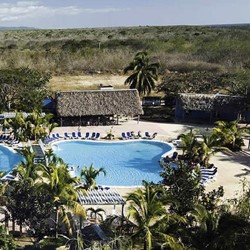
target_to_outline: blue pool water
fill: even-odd
[[[159,163],[162,154],[172,149],[169,144],[155,141],[140,140],[136,141],[116,142],[105,142],[83,141],[74,140],[76,141],[66,141],[54,143],[52,147],[54,152],[66,162],[67,164],[75,166],[76,171],[75,172],[77,176],[81,175],[79,170],[85,166],[89,167],[92,163],[96,170],[102,167],[106,170],[107,174],[106,176],[100,175],[97,179],[97,184],[101,185],[116,186],[138,186],[142,184],[142,180],[157,182],[161,180],[159,174],[161,170]]]
[[[4,146],[0,145],[0,171],[4,171],[9,172],[16,166],[20,163],[22,159],[23,159],[21,155],[15,151]]]

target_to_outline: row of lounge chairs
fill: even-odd
[[[211,167],[213,168],[200,168],[201,178],[201,184],[204,185],[214,180],[215,180],[217,173],[217,168],[215,167]]]
[[[86,132],[85,136],[84,134],[83,136],[81,132],[72,132],[71,137],[66,131],[64,134],[64,139],[84,139],[89,140],[87,139],[96,140],[100,139],[100,133],[98,132],[92,132],[92,134],[91,134],[88,132]]]
[[[78,191],[78,197],[81,203],[86,205],[87,204],[121,204],[125,203],[125,201],[121,196],[120,194],[115,191],[108,189],[105,188],[101,189],[92,189],[88,191],[87,192],[85,195],[80,191]]]
[[[47,144],[55,140],[64,139],[84,139],[88,140],[88,139],[92,140],[96,140],[100,139],[100,133],[98,132],[92,132],[92,134],[91,134],[88,132],[84,135],[83,136],[81,132],[72,132],[71,135],[67,132],[64,132],[64,135],[62,136],[58,133],[53,133],[45,139],[44,144]]]
[[[19,139],[18,139],[14,137],[8,136],[10,135],[5,135],[1,134],[0,137],[0,143],[6,143],[10,145],[18,144],[20,142]]]
[[[141,133],[141,130],[140,132],[139,130],[137,134],[134,134],[134,132],[123,132],[121,133],[121,137],[123,140],[132,139],[154,139],[157,135],[157,133],[155,133],[151,135],[150,136],[149,132],[145,132],[144,137]]]

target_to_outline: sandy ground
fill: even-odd
[[[210,191],[219,187],[219,186],[223,186],[225,191],[224,199],[231,199],[238,195],[241,190],[242,185],[240,184],[242,179],[245,178],[250,182],[250,152],[247,148],[249,142],[245,140],[246,144],[243,151],[238,153],[217,153],[216,155],[212,156],[210,161],[219,169],[215,180],[206,184],[206,190]],[[109,126],[95,126],[81,127],[82,134],[88,131],[91,132],[100,132],[103,138],[111,128],[117,138],[121,136],[121,132],[126,131],[134,131],[136,132],[140,130],[143,133],[147,131],[152,134],[152,133],[157,132],[158,134],[155,140],[166,141],[171,141],[172,139],[176,139],[179,134],[189,130],[189,129],[202,130],[208,129],[207,125],[205,126],[192,124],[164,123],[157,123],[132,120],[125,121],[121,121],[119,125]],[[61,134],[66,131],[70,132],[77,131],[78,127],[58,127],[52,132],[58,132]],[[133,188],[122,188],[116,187],[115,189],[123,196],[135,189]],[[111,206],[104,208],[111,212],[114,207]],[[119,213],[121,208],[116,208]]]
[[[124,75],[112,75],[97,74],[93,75],[83,75],[73,76],[69,75],[61,76],[53,76],[49,83],[48,84],[49,89],[53,91],[62,91],[83,90],[88,90],[99,89],[100,85],[100,84],[107,85],[111,85],[117,89],[118,88],[128,88],[124,84],[125,81],[128,76]]]

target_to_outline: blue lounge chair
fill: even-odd
[[[52,139],[57,140],[55,139],[60,139],[56,136],[57,135],[53,133],[52,135]]]
[[[84,139],[90,139],[90,133],[88,132],[87,131]]]
[[[129,138],[127,137],[125,132],[122,132],[121,135],[123,140],[127,140]]]
[[[149,138],[148,139],[152,137],[150,135],[149,132],[145,132],[145,138]]]
[[[56,137],[59,138],[64,138],[58,134],[60,133],[56,133]]]
[[[131,133],[129,132],[127,132],[127,137],[128,139],[132,139],[133,137]]]
[[[92,132],[92,134],[90,138],[90,139],[94,139],[96,137],[96,133],[94,132]]]
[[[69,136],[67,132],[64,133],[64,138],[66,139],[70,139],[72,137]]]
[[[77,134],[76,136],[76,132],[72,132],[72,138],[77,139],[78,139]]]
[[[94,138],[93,139],[93,140],[97,140],[100,139],[100,133],[97,132]]]
[[[80,131],[78,131],[77,134],[78,138],[82,139],[81,138],[83,137]]]
[[[7,138],[6,134],[5,136],[4,134],[0,140],[0,142],[4,142]]]

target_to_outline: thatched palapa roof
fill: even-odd
[[[130,116],[143,114],[143,112],[138,92],[136,89],[127,89],[125,90],[105,90],[85,91],[63,92],[57,93],[57,112],[59,116],[64,117],[85,116],[118,115]]]
[[[188,110],[211,111],[221,109],[228,108],[232,110],[240,110],[244,107],[245,98],[241,96],[234,96],[218,94],[180,94],[179,96],[179,100],[184,110]]]

